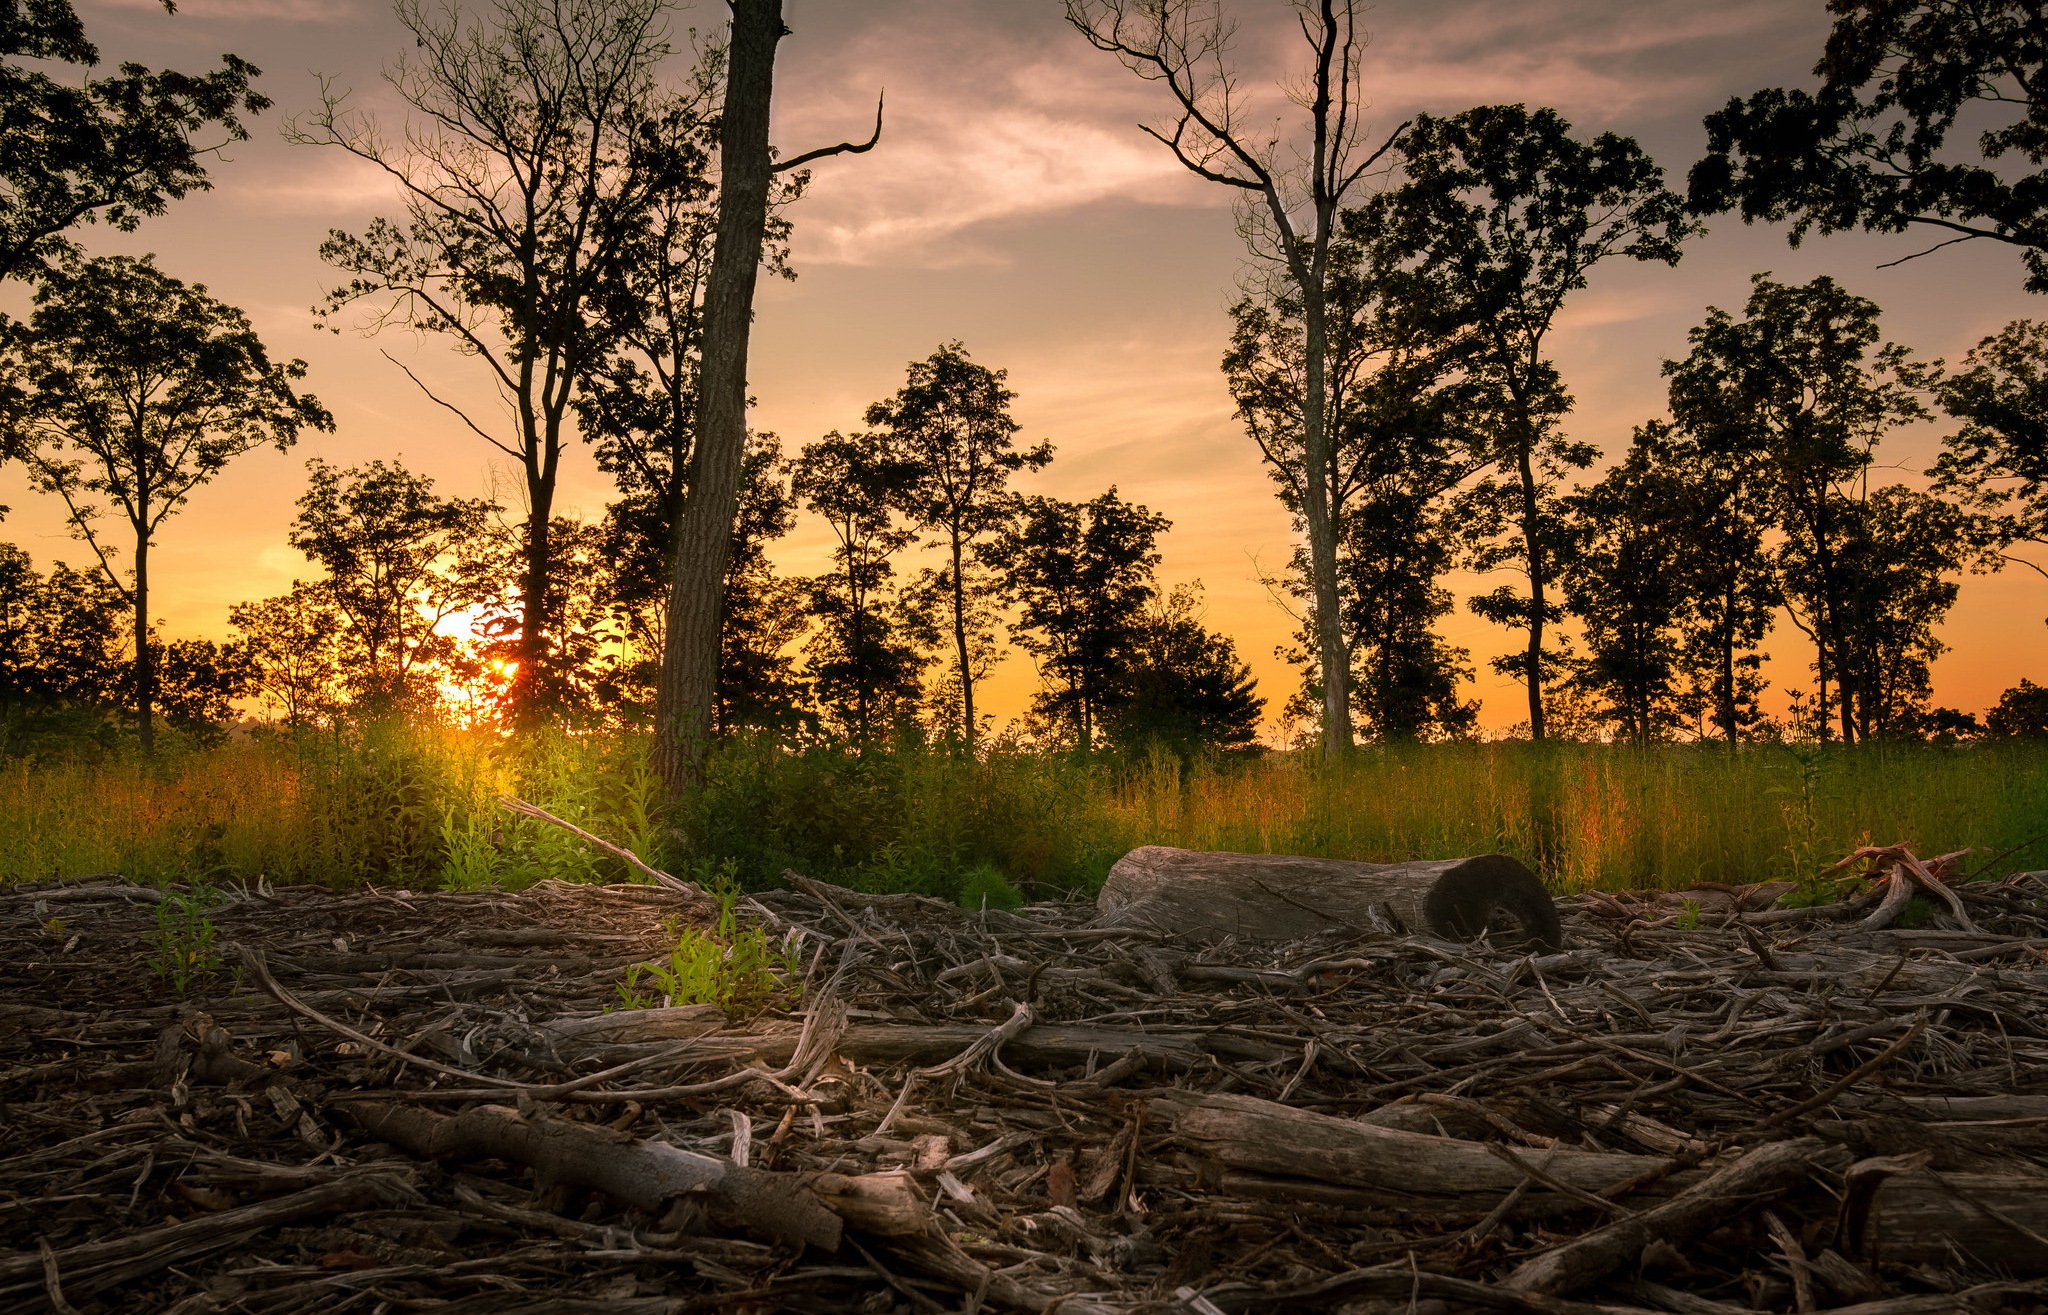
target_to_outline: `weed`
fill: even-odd
[[[734,910],[739,894],[738,887],[728,878],[707,883],[720,902],[714,929],[708,934],[682,925],[678,919],[665,920],[662,927],[676,941],[666,962],[631,964],[617,989],[620,1008],[630,1009],[711,1003],[728,1010],[762,1007],[800,989],[796,983],[802,966],[800,944],[792,940],[775,947],[761,927],[738,928]]]
[[[1701,906],[1697,900],[1685,899],[1673,925],[1676,929],[1687,931],[1694,930],[1699,926],[1701,914]]]
[[[226,966],[213,950],[218,931],[210,915],[227,903],[224,894],[212,887],[198,884],[185,893],[166,891],[156,905],[156,930],[149,939],[153,950],[147,962],[180,999],[186,997],[192,987],[214,979]]]
[[[961,881],[958,900],[962,907],[975,911],[995,908],[1007,911],[1016,910],[1023,902],[1023,895],[1013,887],[995,867],[985,864],[976,867],[966,873]]]

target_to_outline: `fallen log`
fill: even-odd
[[[1875,1265],[1952,1264],[1959,1255],[2018,1277],[2048,1277],[2048,1176],[2033,1174],[1942,1173],[1927,1168],[1925,1152],[1909,1156],[1864,1160],[1847,1173],[1843,1210],[1846,1239],[1858,1256]]]
[[[1537,875],[1513,857],[1494,855],[1382,865],[1311,857],[1222,853],[1147,846],[1130,851],[1113,866],[1098,897],[1099,925],[1140,927],[1187,936],[1285,941],[1333,930],[1386,931],[1468,940],[1511,923],[1521,936],[1550,951],[1561,947],[1560,926],[1555,905]]]
[[[1340,1119],[1238,1094],[1199,1095],[1174,1091],[1153,1096],[1152,1111],[1171,1120],[1177,1137],[1190,1149],[1230,1167],[1388,1193],[1390,1205],[1398,1198],[1442,1198],[1448,1203],[1490,1205],[1509,1192],[1526,1187],[1561,1187],[1566,1195],[1588,1196],[1661,1175],[1672,1163],[1663,1157],[1590,1151],[1561,1147],[1508,1153],[1494,1145]],[[1699,1179],[1697,1171],[1663,1178],[1664,1185],[1682,1185]],[[1531,1190],[1531,1207],[1543,1209],[1545,1192]]]
[[[836,1250],[844,1224],[886,1235],[914,1235],[929,1221],[925,1205],[905,1174],[889,1173],[850,1176],[777,1173],[743,1167],[727,1159],[638,1138],[608,1127],[547,1118],[530,1119],[505,1106],[483,1105],[449,1117],[415,1107],[358,1101],[340,1107],[368,1133],[408,1151],[434,1159],[472,1160],[493,1158],[532,1167],[539,1182],[595,1189],[624,1204],[655,1212],[685,1196],[703,1200],[715,1218],[782,1242]]]
[[[1748,1207],[1788,1191],[1801,1182],[1830,1149],[1813,1138],[1758,1146],[1670,1199],[1638,1214],[1612,1221],[1572,1241],[1522,1263],[1502,1283],[1509,1289],[1559,1296],[1576,1290],[1636,1261],[1647,1244],[1660,1240],[1676,1246],[1728,1221]]]

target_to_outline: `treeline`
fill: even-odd
[[[74,230],[94,218],[128,229],[207,181],[204,143],[266,107],[241,60],[201,77],[135,68],[74,87],[44,70],[98,61],[72,10],[57,0],[0,24],[0,113],[21,124],[0,167],[0,276],[33,289],[33,312],[0,326],[0,452],[65,511],[93,566],[41,570],[16,548],[0,556],[0,707],[10,740],[64,726],[153,746],[158,715],[203,730],[252,697],[293,726],[460,709],[509,723],[660,724],[869,743],[912,735],[974,749],[995,731],[976,690],[1008,643],[1026,651],[1043,677],[1025,731],[1040,745],[1235,748],[1252,743],[1262,705],[1230,641],[1203,626],[1196,592],[1155,578],[1166,519],[1110,490],[1077,504],[1013,489],[1053,453],[1020,441],[1004,376],[945,343],[852,425],[795,447],[713,418],[705,362],[744,344],[755,267],[784,277],[805,162],[874,145],[849,143],[775,160],[751,145],[753,201],[726,206],[728,51],[671,46],[668,0],[485,1],[468,10],[397,0],[412,51],[386,72],[404,121],[390,124],[329,94],[286,135],[366,162],[398,187],[399,210],[320,246],[335,278],[315,312],[330,326],[415,332],[493,388],[508,417],[469,414],[404,365],[401,371],[517,472],[517,507],[447,496],[394,458],[338,470],[315,460],[289,536],[310,569],[286,594],[235,605],[228,644],[157,641],[149,550],[196,489],[244,454],[334,426],[297,361],[273,362],[243,313],[142,260],[84,254]],[[1327,3],[1300,24],[1315,56],[1294,140],[1239,132],[1221,11],[1186,0],[1068,0],[1068,22],[1166,92],[1179,118],[1154,134],[1200,177],[1240,190],[1253,267],[1223,366],[1241,415],[1302,535],[1281,587],[1303,602],[1292,713],[1333,756],[1354,740],[1417,741],[1472,735],[1471,653],[1442,637],[1456,569],[1509,578],[1465,605],[1513,639],[1493,669],[1522,683],[1528,738],[1869,740],[2041,732],[2043,691],[2023,680],[1986,719],[1932,706],[1930,671],[1960,578],[2048,542],[2048,327],[2018,320],[1951,367],[1882,339],[1876,306],[1824,277],[1796,286],[1759,274],[1741,311],[1712,308],[1666,371],[1670,397],[1596,476],[1602,449],[1567,432],[1574,401],[1546,345],[1565,305],[1605,262],[1677,262],[1712,213],[1894,231],[1922,222],[2023,247],[2039,291],[2048,187],[2009,183],[1982,161],[2043,154],[2033,136],[1985,137],[1976,163],[1936,160],[1958,108],[2033,97],[2043,52],[2011,5],[1985,10],[2014,40],[1963,43],[1951,6],[1841,4],[1820,96],[1766,90],[1716,113],[1684,196],[1630,137],[1578,135],[1556,111],[1506,104],[1413,119],[1376,145],[1361,138],[1359,4]],[[1927,487],[1882,481],[1887,437],[1938,415],[1953,421]],[[594,524],[556,514],[561,461],[586,442],[618,494]],[[831,530],[832,568],[810,580],[777,575],[768,547],[808,513]],[[1766,715],[1762,663],[1775,642],[1810,655],[1787,717]],[[749,121],[765,134],[775,7],[735,1],[770,56],[750,64]],[[747,230],[743,296],[712,297],[715,233]],[[704,653],[717,632],[717,692],[675,707],[685,654]],[[673,621],[716,587],[717,626]]]

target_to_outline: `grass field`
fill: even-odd
[[[508,791],[684,873],[768,885],[786,868],[870,889],[923,891],[972,902],[1093,887],[1118,855],[1140,843],[1383,860],[1500,851],[1534,862],[1561,891],[1808,877],[1857,844],[1905,842],[1924,854],[1975,846],[2003,869],[2048,867],[2048,746],[1796,748],[1541,746],[1510,742],[1363,750],[1339,770],[1290,753],[1224,762],[1082,760],[1068,755],[998,754],[978,763],[929,751],[784,750],[745,742],[721,750],[708,788],[680,829],[691,848],[658,824],[644,741],[634,736],[542,736],[517,744],[484,734],[388,727],[293,740],[261,739],[169,756],[153,764],[14,760],[0,765],[0,877],[19,880],[115,871],[143,881],[245,880],[514,887],[544,878],[619,879],[625,868],[562,831],[506,815],[493,800]]]

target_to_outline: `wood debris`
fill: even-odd
[[[2048,1311],[2048,872],[1963,883],[1953,862],[1868,850],[1864,889],[1820,910],[1774,907],[1781,885],[1562,899],[1560,950],[1345,926],[1286,943],[1181,941],[1143,925],[1105,925],[1085,900],[973,913],[921,896],[864,894],[798,878],[737,908],[800,967],[780,1007],[618,1008],[628,967],[667,956],[680,926],[709,926],[717,906],[696,889],[544,883],[519,893],[239,888],[206,913],[181,999],[166,980],[166,892],[104,876],[0,890],[0,1310],[50,1311],[555,1313],[812,1312],[1439,1312]],[[1901,892],[1933,895],[1928,925],[1900,928]]]

